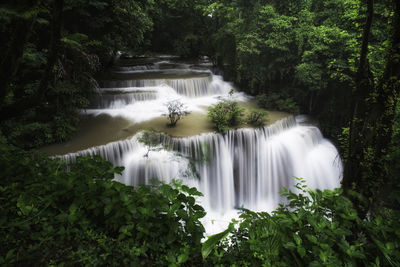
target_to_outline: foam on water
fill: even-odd
[[[115,179],[129,185],[147,184],[153,177],[168,182],[175,178],[181,179],[190,186],[196,186],[204,195],[200,202],[208,212],[207,218],[213,218],[204,220],[208,234],[224,229],[232,216],[238,216],[236,208],[241,207],[259,211],[273,211],[282,200],[279,193],[283,187],[294,189],[295,177],[304,177],[309,188],[332,189],[340,186],[339,180],[342,170],[342,166],[336,149],[330,142],[323,138],[317,127],[298,125],[293,117],[279,121],[271,126],[260,129],[242,129],[230,131],[225,135],[212,133],[186,138],[172,138],[165,136],[161,142],[172,150],[160,149],[152,152],[146,157],[147,148],[137,140],[137,136],[130,139],[63,156],[67,161],[73,161],[76,156],[98,154],[118,165],[122,165],[126,168],[122,176]],[[189,158],[194,160],[198,178],[189,167]]]
[[[166,103],[173,100],[180,100],[186,107],[188,112],[206,112],[204,108],[216,104],[223,97],[227,97],[233,87],[231,83],[224,82],[220,76],[213,75],[211,78],[199,78],[179,80],[170,80],[166,83],[158,85],[154,85],[160,80],[146,80],[149,86],[137,87],[124,87],[102,88],[100,91],[104,93],[99,97],[97,108],[87,109],[85,113],[94,115],[107,114],[114,117],[122,117],[137,123],[147,121],[161,116],[167,113],[167,108]],[[242,93],[236,92],[232,97],[238,101],[245,101],[250,98]],[[139,99],[142,95],[143,99]]]
[[[208,213],[203,222],[208,234],[212,234],[225,229],[232,218],[238,217],[238,208],[246,208],[258,211],[273,211],[283,200],[279,193],[285,187],[294,190],[295,177],[304,178],[311,189],[331,189],[339,187],[342,170],[342,164],[335,147],[324,138],[317,127],[298,123],[294,117],[289,117],[264,128],[232,130],[225,134],[210,133],[184,138],[161,137],[159,149],[152,151],[146,156],[148,148],[138,141],[140,133],[129,139],[116,142],[61,156],[70,163],[78,156],[87,155],[99,155],[117,165],[126,166],[122,176],[116,176],[116,180],[129,185],[148,184],[153,177],[169,183],[172,179],[182,179],[188,186],[194,186],[205,195],[198,200]],[[223,81],[222,77],[211,74],[205,77],[125,80],[103,82],[104,87],[97,101],[84,113],[97,115],[106,114],[116,117],[123,117],[135,123],[147,121],[161,116],[167,113],[166,102],[178,99],[186,105],[188,112],[205,112],[205,107],[215,104],[222,98],[228,96],[233,87],[230,83]],[[119,71],[132,72],[145,72],[149,73],[163,65],[172,63],[170,61],[130,67],[120,67]],[[242,93],[235,92],[232,97],[239,101],[245,101],[250,98]],[[299,117],[299,121],[303,121],[305,117]],[[195,170],[191,167],[194,162]],[[189,64],[182,67],[189,68]]]

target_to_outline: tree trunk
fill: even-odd
[[[10,84],[14,78],[18,70],[20,60],[22,56],[25,45],[28,41],[33,30],[37,16],[36,12],[31,18],[27,19],[16,18],[15,24],[16,24],[14,32],[9,43],[9,45],[4,57],[0,63],[0,110],[3,105],[5,97],[8,95],[10,88]],[[40,5],[41,0],[37,0],[32,3],[30,10]]]
[[[49,51],[47,61],[42,78],[41,78],[39,86],[38,91],[32,98],[28,99],[16,99],[16,103],[10,106],[5,106],[1,107],[0,121],[8,120],[7,119],[20,116],[24,114],[27,107],[34,107],[41,104],[45,99],[48,88],[51,80],[53,76],[53,70],[56,63],[59,55],[62,24],[62,15],[64,4],[64,0],[55,0],[54,5],[52,12],[53,16],[52,16],[50,36]]]
[[[368,0],[367,7],[367,13],[366,22],[363,30],[362,41],[359,65],[355,80],[356,87],[353,93],[353,114],[350,128],[349,145],[349,152],[348,159],[345,165],[343,183],[345,191],[355,187],[354,183],[355,183],[360,179],[359,174],[361,169],[359,165],[363,158],[363,150],[365,146],[361,134],[364,124],[363,119],[366,113],[367,108],[366,101],[365,103],[367,97],[372,90],[373,84],[368,78],[368,61],[367,57],[369,37],[373,16],[373,0]]]
[[[61,41],[62,17],[63,8],[64,4],[64,0],[55,0],[54,4],[54,8],[52,21],[50,42],[49,49],[49,53],[46,66],[44,72],[43,76],[40,82],[39,87],[38,93],[36,98],[37,98],[39,102],[43,100],[45,96],[51,79],[53,75],[53,70],[57,60],[59,53]]]
[[[356,207],[362,217],[369,211],[371,206],[377,199],[378,194],[387,179],[385,164],[387,151],[392,135],[392,128],[399,84],[399,75],[400,67],[398,57],[400,57],[400,29],[399,12],[400,5],[397,0],[393,0],[395,11],[395,17],[393,23],[393,34],[391,42],[391,47],[388,52],[387,65],[382,79],[378,85],[374,85],[367,58],[369,33],[371,27],[373,12],[373,0],[369,0],[367,8],[367,21],[364,28],[363,38],[360,59],[360,63],[355,82],[356,86],[354,96],[354,111],[350,128],[349,152],[348,159],[345,165],[343,185],[347,195],[351,195],[351,191],[355,191],[363,196],[363,201],[355,200]]]
[[[390,142],[392,135],[392,126],[399,92],[400,82],[400,2],[397,0],[393,0],[395,15],[393,22],[393,29],[391,46],[390,46],[387,57],[387,65],[382,80],[381,80],[377,90],[378,96],[375,109],[375,113],[380,114],[379,121],[375,121],[382,127],[378,127],[378,133],[379,138],[376,143],[377,147],[377,153],[381,156],[386,153],[387,148]],[[372,124],[375,118],[372,118]]]
[[[391,142],[393,131],[393,126],[395,115],[395,109],[397,105],[397,101],[399,96],[400,86],[400,7],[400,2],[396,0],[393,1],[395,15],[393,25],[392,42],[387,55],[387,65],[382,80],[379,85],[378,90],[378,98],[375,110],[376,113],[381,112],[381,116],[375,120],[377,127],[376,153],[376,157],[382,158],[382,162],[386,158]],[[382,181],[383,185],[380,189],[378,199],[384,201],[388,199],[388,192],[392,192],[393,190],[392,184],[396,177],[391,177],[382,170],[382,173],[386,174],[386,177],[382,177]],[[373,123],[374,118],[372,118]]]

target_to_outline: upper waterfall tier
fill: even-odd
[[[115,117],[122,117],[136,123],[140,123],[161,117],[168,113],[167,104],[169,101],[178,100],[183,103],[188,112],[206,113],[205,107],[215,104],[223,97],[228,97],[230,92],[233,88],[233,84],[223,81],[222,76],[213,75],[209,75],[204,77],[200,77],[180,79],[156,79],[113,81],[103,82],[103,85],[107,84],[110,87],[104,87],[99,90],[100,93],[89,109],[85,110],[85,114],[91,114],[95,115],[106,114]],[[250,98],[244,94],[237,92],[231,96],[238,101],[245,101]]]
[[[203,77],[184,78],[174,79],[142,79],[120,80],[106,81],[102,82],[103,88],[113,89],[118,90],[119,88],[140,87],[154,87],[162,85],[166,85],[171,87],[175,90],[177,94],[192,98],[209,95],[225,94],[224,87],[213,85],[214,77],[211,75]]]
[[[188,60],[183,61],[176,57],[172,56],[165,57],[143,57],[139,58],[125,59],[117,61],[117,64],[111,69],[115,73],[140,73],[144,71],[159,70],[207,70],[212,68],[213,64],[207,59],[187,61]]]
[[[243,102],[252,98],[236,91],[232,83],[224,81],[222,77],[214,74],[209,68],[209,62],[205,60],[197,60],[190,62],[183,62],[178,58],[171,56],[166,56],[161,58],[149,57],[134,57],[117,61],[117,65],[110,71],[106,72],[101,75],[99,94],[82,114],[89,115],[106,115],[116,118],[122,118],[136,124],[144,123],[156,120],[168,113],[168,102],[178,100],[183,104],[186,111],[192,114],[205,114],[208,107],[217,103],[222,98],[228,98]],[[199,125],[208,125],[203,121]],[[234,94],[229,94],[233,90]]]
[[[145,91],[135,90],[131,92],[126,92],[118,91],[112,92],[103,90],[105,92],[98,96],[96,100],[92,103],[90,107],[96,109],[112,109],[123,108],[123,107],[137,102],[148,101],[157,99],[158,95],[156,91]]]

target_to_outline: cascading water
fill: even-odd
[[[209,106],[218,102],[219,97],[227,96],[232,88],[232,85],[223,81],[222,77],[208,73],[208,76],[179,79],[146,79],[115,81],[106,81],[101,84],[106,87],[100,89],[100,94],[97,100],[93,104],[91,109],[87,109],[84,113],[97,115],[102,114],[107,114],[116,117],[123,117],[137,123],[159,117],[167,112],[166,102],[178,99],[185,104],[190,112],[204,112],[204,106]],[[241,93],[236,93],[234,97],[240,101],[244,101],[249,98]]]
[[[163,142],[166,147],[171,147],[172,150],[151,151],[147,157],[143,157],[148,149],[134,137],[128,140],[121,141],[62,156],[69,161],[73,161],[76,156],[97,154],[117,165],[124,165],[126,169],[121,177],[116,177],[119,181],[129,185],[147,184],[154,178],[169,182],[173,179],[181,179],[191,186],[195,186],[205,195],[201,203],[208,211],[214,212],[214,217],[225,216],[232,216],[235,207],[242,207],[260,211],[264,210],[271,211],[282,201],[279,192],[283,187],[292,188],[295,181],[293,177],[305,177],[309,188],[323,188],[332,189],[339,186],[339,178],[341,174],[341,163],[337,156],[337,151],[331,143],[324,139],[318,129],[313,126],[302,126],[297,124],[293,117],[279,121],[271,126],[260,129],[243,129],[231,131],[224,135],[211,133],[187,138],[165,138]],[[189,158],[193,160],[198,174],[198,179],[189,169]],[[223,227],[217,225],[217,230]]]
[[[213,78],[211,75],[204,77],[197,78],[177,79],[152,79],[134,80],[112,81],[103,82],[102,84],[104,88],[137,87],[153,87],[162,85],[166,85],[172,87],[178,94],[193,98],[208,95],[212,95],[226,93],[220,90],[224,87],[216,86],[212,85]]]
[[[197,187],[205,196],[199,201],[208,212],[208,217],[203,221],[208,233],[213,233],[225,227],[231,218],[237,216],[236,208],[243,207],[259,211],[263,210],[271,211],[282,201],[279,192],[283,187],[294,189],[295,177],[305,178],[309,188],[332,189],[340,186],[339,180],[341,176],[342,166],[336,148],[322,136],[317,127],[299,124],[294,117],[289,117],[259,129],[240,129],[230,131],[224,135],[212,133],[183,138],[174,138],[164,135],[160,142],[162,146],[146,155],[148,148],[137,140],[140,133],[128,139],[61,156],[68,161],[73,161],[79,155],[99,155],[117,165],[126,166],[123,175],[115,178],[119,181],[129,185],[147,184],[153,177],[168,182],[174,179],[181,179],[189,185]],[[102,83],[109,85],[102,89],[102,94],[95,109],[87,110],[89,114],[106,114],[125,117],[134,122],[138,122],[158,117],[165,112],[165,101],[179,98],[187,105],[190,111],[202,110],[198,107],[215,104],[221,96],[227,95],[232,87],[229,83],[224,82],[221,77],[210,74],[209,76],[180,79],[143,79],[123,81],[116,83]],[[237,99],[244,100],[248,99],[243,94],[236,94]]]
[[[155,100],[157,97],[156,92],[146,92],[134,91],[130,93],[129,92],[118,94],[113,94],[115,93],[103,90],[103,94],[99,95],[98,99],[92,104],[92,108],[107,109],[114,109],[123,108],[123,107],[136,102]]]

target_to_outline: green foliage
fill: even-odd
[[[338,136],[338,140],[342,151],[341,153],[343,162],[347,162],[346,161],[349,155],[349,127],[345,127],[347,128],[343,128],[341,133]]]
[[[239,106],[238,102],[232,99],[223,99],[217,104],[209,108],[208,115],[209,119],[214,123],[216,128],[219,133],[224,133],[232,127],[239,125],[242,121],[242,117],[244,114],[244,109]]]
[[[265,108],[265,109],[283,111],[295,114],[299,113],[299,108],[298,106],[291,97],[284,98],[278,94],[272,93],[270,94],[262,94],[258,96],[257,97],[257,102],[259,106]]]
[[[199,220],[205,215],[203,208],[196,204],[195,198],[202,195],[197,190],[175,182],[171,185],[157,183],[152,186],[139,186],[135,188],[113,181],[114,174],[124,171],[121,167],[114,168],[110,163],[98,158],[78,158],[76,163],[69,165],[66,172],[66,164],[59,159],[53,159],[7,147],[1,143],[0,166],[2,171],[0,175],[0,233],[2,237],[0,244],[0,264],[8,266],[57,265],[73,266],[78,265],[103,266],[139,265],[176,266],[183,264],[192,265],[201,259],[201,240],[205,231]]]
[[[36,1],[7,1],[0,7],[1,61],[1,73],[10,68],[8,58],[20,62],[7,82],[6,96],[0,96],[0,108],[11,108],[11,114],[4,115],[20,128],[27,124],[40,124],[42,128],[50,129],[53,138],[43,138],[34,144],[27,142],[15,142],[11,128],[7,127],[4,132],[16,144],[23,147],[30,147],[66,139],[72,131],[58,132],[60,128],[48,124],[55,112],[65,123],[65,129],[74,129],[78,110],[85,107],[98,86],[93,78],[96,72],[110,64],[117,51],[128,51],[134,55],[147,50],[174,53],[188,57],[195,57],[205,54],[209,56],[217,66],[223,69],[226,76],[238,83],[245,90],[254,95],[280,95],[273,103],[266,106],[295,113],[300,111],[318,116],[325,131],[330,130],[329,134],[337,133],[345,125],[352,110],[348,103],[359,58],[360,37],[364,20],[364,6],[358,1],[351,0],[311,1],[207,1],[203,0],[117,1],[96,0],[92,1],[64,1],[61,18],[60,41],[53,66],[45,67],[51,58],[55,8],[52,1],[47,0],[38,5]],[[375,15],[370,38],[369,56],[373,79],[377,81],[382,77],[386,60],[384,55],[390,43],[388,38],[394,14],[389,0],[375,3]],[[14,110],[21,106],[35,110],[35,116],[27,117]],[[22,53],[12,49],[24,37]],[[44,94],[39,86],[46,79],[50,84]]]
[[[230,223],[227,229],[222,232],[218,233],[208,237],[207,240],[203,243],[202,248],[202,255],[205,260],[208,256],[219,242],[220,242],[228,236],[229,234],[235,230],[234,223]]]
[[[263,1],[251,0],[246,2],[240,1],[214,1],[204,7],[204,13],[210,17],[213,27],[210,36],[210,53],[216,64],[246,91],[254,95],[280,95],[274,102],[279,100],[280,104],[268,103],[264,106],[295,113],[300,112],[316,115],[320,120],[324,131],[334,137],[346,125],[353,108],[349,103],[360,52],[360,38],[365,20],[363,11],[364,5],[360,1],[346,0],[318,1]],[[375,13],[369,46],[372,76],[376,80],[382,76],[385,64],[385,52],[388,46],[390,23],[393,17],[393,8],[389,1],[375,3]]]
[[[207,34],[211,31],[209,23],[210,19],[202,13],[202,8],[208,4],[208,1],[202,0],[157,0],[154,4],[150,12],[153,24],[153,30],[149,37],[151,41],[151,47],[152,51],[176,54],[185,57],[194,58],[205,54],[205,49],[208,45]]]
[[[121,167],[115,167],[100,158],[77,158],[76,162],[68,166],[59,159],[51,159],[38,154],[28,153],[5,145],[5,139],[0,136],[0,193],[0,233],[2,237],[0,244],[0,264],[24,266],[39,265],[79,265],[102,266],[141,265],[174,266],[222,265],[251,266],[259,265],[270,266],[304,265],[309,266],[397,266],[400,262],[400,213],[396,210],[383,209],[379,214],[363,220],[359,218],[350,201],[342,195],[342,189],[309,191],[302,180],[297,184],[296,193],[284,189],[282,194],[288,201],[272,213],[243,210],[238,227],[234,227],[237,222],[231,223],[228,229],[210,237],[202,244],[204,229],[199,220],[205,215],[204,209],[195,202],[201,193],[178,182],[168,185],[156,182],[150,186],[132,187],[113,181],[114,175],[123,171]]]
[[[342,196],[341,191],[309,191],[299,186],[299,194],[283,191],[289,202],[271,214],[243,211],[238,230],[232,227],[200,244],[204,231],[198,219],[204,216],[204,210],[195,204],[196,190],[179,184],[132,188],[113,181],[114,174],[123,171],[100,159],[81,158],[67,170],[65,163],[5,146],[5,141],[28,149],[66,140],[76,129],[79,111],[86,107],[97,86],[94,78],[97,72],[108,65],[118,50],[130,50],[134,55],[148,48],[159,51],[176,53],[188,57],[205,53],[235,81],[252,94],[260,95],[258,99],[261,107],[293,113],[304,112],[316,114],[322,123],[344,131],[338,139],[343,143],[343,154],[348,155],[350,139],[347,125],[354,108],[349,102],[360,57],[360,41],[365,19],[363,2],[357,0],[301,1],[243,1],[168,0],[152,1],[95,0],[91,1],[15,1],[5,0],[0,7],[0,125],[1,129],[0,142],[0,265],[172,265],[245,265],[286,266],[290,265],[329,266],[399,266],[399,180],[399,109],[398,105],[390,151],[376,151],[371,147],[364,148],[365,160],[359,164],[367,170],[364,182],[369,191],[379,190],[385,205],[372,210],[368,219],[360,219],[348,199]],[[386,61],[384,55],[390,45],[389,34],[394,14],[390,1],[376,1],[369,45],[370,77],[377,85],[384,73]],[[220,133],[240,124],[243,113],[237,102],[227,99],[210,108],[209,116]],[[387,154],[384,162],[389,175],[386,180],[372,176],[374,153]],[[145,133],[142,140],[148,148],[147,154],[160,143],[156,133]],[[261,125],[259,114],[252,113],[250,121]],[[59,20],[55,3],[63,3]],[[228,240],[217,243],[230,233]],[[189,161],[194,171],[195,161]]]
[[[388,176],[390,178],[386,184],[384,192],[386,197],[386,201],[389,206],[396,207],[400,201],[400,105],[398,100],[396,108],[395,117],[393,127],[392,141],[389,149],[387,165],[386,167],[388,170]],[[387,192],[391,192],[388,196]]]
[[[36,148],[51,143],[62,142],[68,139],[75,131],[79,121],[79,117],[80,109],[87,106],[91,92],[88,92],[87,84],[78,82],[70,82],[64,81],[57,84],[47,95],[47,102],[35,107],[26,107],[23,113],[15,118],[3,120],[0,125],[9,142],[20,147],[29,148]],[[30,84],[24,87],[21,98],[25,99],[34,98],[37,93],[37,84]],[[19,103],[16,98],[10,97],[9,101],[11,106]]]
[[[248,124],[249,124],[256,127],[260,127],[264,126],[268,119],[266,117],[268,116],[268,112],[267,112],[263,110],[251,110],[251,111],[248,115],[246,120]]]
[[[257,213],[245,209],[240,216],[240,224],[237,230],[228,229],[232,237],[214,246],[214,254],[209,254],[209,264],[216,264],[246,266],[289,266],[294,264],[302,266],[397,266],[400,262],[400,232],[398,231],[400,214],[396,212],[384,217],[379,216],[368,220],[361,220],[358,216],[350,201],[342,195],[342,189],[318,191],[307,190],[302,180],[297,186],[299,193],[295,193],[284,189],[282,195],[286,197],[288,201],[287,205],[282,205],[271,214],[263,212]]]
[[[162,133],[160,133],[154,130],[155,129],[149,129],[151,130],[146,130],[142,132],[138,139],[139,143],[140,142],[147,146],[147,151],[144,157],[148,157],[150,151],[152,151],[156,150],[157,147],[161,145],[162,139]]]
[[[10,143],[25,148],[35,148],[51,143],[65,141],[71,136],[77,126],[79,111],[86,107],[96,91],[98,84],[94,78],[95,74],[110,63],[118,50],[139,50],[144,43],[144,34],[151,29],[152,23],[148,13],[154,3],[150,1],[76,1],[7,1],[0,6],[0,67],[2,91],[0,95],[0,126]]]

